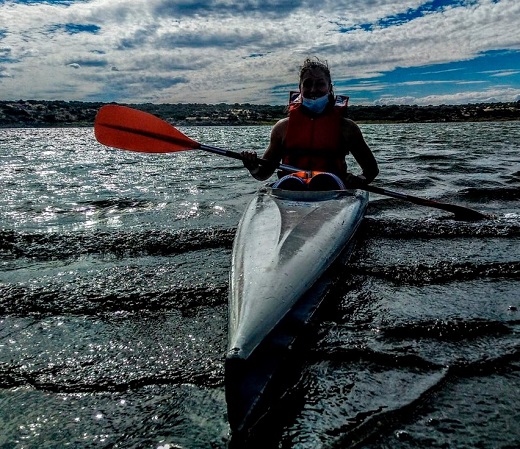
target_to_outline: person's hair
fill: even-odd
[[[332,82],[330,72],[327,61],[323,61],[315,57],[313,58],[309,58],[305,59],[304,63],[300,68],[299,79],[300,83],[306,73],[312,70],[321,70],[325,74],[328,79],[330,84],[332,85]]]

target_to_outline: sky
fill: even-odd
[[[289,91],[298,89],[298,71],[305,58],[316,57],[328,61],[336,93],[348,95],[353,105],[404,104],[430,105],[520,101],[520,0],[122,0],[0,0],[0,100],[51,100],[135,103],[242,103],[279,105],[287,103]]]

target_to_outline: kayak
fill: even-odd
[[[270,385],[276,373],[281,371],[288,358],[287,354],[305,325],[311,320],[332,282],[332,265],[339,259],[344,263],[352,251],[356,232],[363,218],[368,202],[368,193],[360,190],[328,191],[293,191],[265,187],[258,192],[246,208],[238,226],[233,246],[230,277],[228,338],[228,349],[225,365],[225,381],[228,418],[232,432],[242,432],[254,425],[264,413],[268,400]]]

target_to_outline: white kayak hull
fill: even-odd
[[[228,350],[226,360],[226,391],[229,418],[232,430],[244,430],[248,417],[264,393],[268,383],[285,358],[282,349],[293,344],[298,328],[294,322],[305,323],[312,316],[326,291],[327,283],[320,279],[338,257],[351,252],[354,235],[362,220],[368,203],[368,193],[359,190],[316,192],[309,191],[301,192],[265,188],[260,191],[248,205],[239,224],[233,245],[229,300]]]
[[[230,306],[228,351],[230,356],[246,359],[260,343],[336,258],[354,234],[364,214],[369,195],[362,191],[301,192],[268,189],[256,196],[248,206],[239,224],[233,247],[230,281]]]

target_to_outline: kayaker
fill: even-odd
[[[359,128],[352,120],[344,117],[340,107],[335,106],[336,100],[334,94],[330,71],[326,62],[316,58],[305,60],[300,70],[299,83],[300,95],[297,103],[291,105],[288,116],[275,124],[271,132],[270,143],[262,158],[273,162],[272,166],[259,163],[257,153],[253,151],[245,151],[241,153],[244,159],[244,165],[255,179],[263,181],[272,176],[279,162],[306,170],[330,173],[330,175],[306,176],[311,179],[303,180],[301,175],[295,176],[289,173],[279,172],[279,179],[275,185],[280,188],[296,189],[310,188],[320,190],[342,188],[350,188],[369,183],[379,174],[378,165]],[[362,174],[358,176],[348,173],[345,158],[350,152],[362,169]]]

